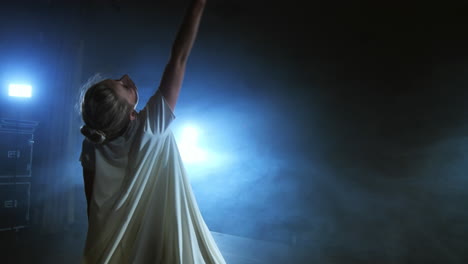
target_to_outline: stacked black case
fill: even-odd
[[[37,122],[20,120],[4,119],[0,119],[0,216],[0,231],[13,230],[17,230],[28,226],[30,221],[30,201],[31,185],[33,148],[34,140],[34,132],[38,124]]]

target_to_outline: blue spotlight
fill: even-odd
[[[31,85],[17,84],[10,84],[9,87],[9,96],[16,97],[25,97],[30,98],[32,95],[32,87]]]
[[[183,128],[178,145],[183,161],[189,163],[203,162],[206,158],[206,152],[198,146],[198,139],[201,133],[200,130],[193,126],[187,126]]]

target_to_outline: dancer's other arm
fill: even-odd
[[[169,61],[162,76],[159,88],[164,97],[172,110],[174,110],[179,95],[183,80],[187,61],[189,55],[197,35],[198,30],[203,11],[206,4],[206,0],[192,0],[177,34],[176,38],[173,44]]]
[[[85,168],[83,167],[84,184],[85,192],[87,203],[87,210],[88,216],[89,218],[89,214],[91,199],[93,186],[95,174],[95,171],[92,169]]]

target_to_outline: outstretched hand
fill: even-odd
[[[184,77],[187,60],[192,48],[194,42],[196,38],[200,22],[206,2],[206,0],[192,0],[186,12],[185,16],[177,34],[171,50],[171,55],[162,77],[159,89],[166,100],[173,112],[177,101]]]

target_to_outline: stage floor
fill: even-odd
[[[85,233],[70,232],[61,234],[45,235],[35,234],[24,231],[17,234],[12,233],[8,234],[4,232],[0,233],[1,237],[2,255],[0,263],[24,264],[28,263],[43,264],[56,264],[68,263],[66,264],[80,263],[82,248],[84,244]],[[220,233],[212,232],[214,238],[227,263],[230,264],[261,264],[308,263],[303,260],[299,261],[299,254],[288,245],[266,241],[257,240]]]

